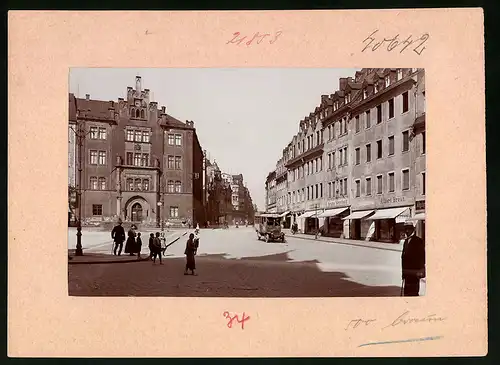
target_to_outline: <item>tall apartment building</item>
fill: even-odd
[[[195,223],[204,221],[203,183],[203,153],[192,121],[182,122],[167,114],[164,105],[159,110],[156,102],[149,100],[149,89],[142,89],[140,76],[136,76],[136,88],[128,87],[126,99],[120,98],[116,101],[92,100],[88,94],[85,99],[75,98],[70,95],[69,103],[70,123],[74,119],[78,135],[84,136],[81,161],[82,221],[112,221],[119,217],[125,221],[148,224],[159,224],[161,220],[174,224],[189,221]],[[78,167],[75,172],[77,185],[81,180]],[[73,172],[70,171],[70,183]],[[74,169],[70,162],[70,170]]]
[[[290,213],[290,220],[297,222],[302,232],[313,233],[318,229],[326,236],[394,242],[399,239],[405,220],[418,220],[418,232],[423,237],[425,221],[425,70],[409,69],[362,69],[353,77],[339,79],[339,90],[330,95],[323,95],[319,106],[299,123],[299,130],[284,151],[284,166],[288,169],[286,208]],[[266,184],[267,189],[271,189],[271,184]]]

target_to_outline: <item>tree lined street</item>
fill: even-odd
[[[69,265],[69,295],[164,296],[308,297],[329,296],[400,296],[401,278],[401,252],[392,250],[332,243],[293,237],[288,237],[286,243],[267,243],[257,240],[256,231],[252,227],[232,228],[228,229],[205,229],[201,231],[201,239],[197,257],[198,276],[183,276],[185,261],[184,252],[187,236],[181,236],[186,230],[177,230],[166,232],[168,242],[180,237],[167,251],[163,266],[147,261],[130,263],[78,265]],[[84,252],[111,254],[111,240],[108,232],[84,232]],[[143,232],[143,256],[148,254],[147,242],[148,232]],[[69,241],[69,247],[75,246]]]

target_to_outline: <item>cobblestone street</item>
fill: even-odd
[[[228,230],[202,230],[202,238],[197,259],[198,276],[183,275],[185,260],[183,254],[186,236],[182,238],[169,248],[162,265],[148,261],[112,264],[69,265],[69,294],[79,296],[189,296],[212,297],[222,296],[241,297],[261,297],[396,296],[400,295],[400,285],[399,252],[293,238],[288,238],[287,243],[266,243],[257,240],[252,228],[232,228]]]

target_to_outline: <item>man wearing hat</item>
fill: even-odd
[[[120,255],[123,247],[123,243],[125,240],[125,234],[124,229],[122,225],[122,221],[123,220],[119,219],[116,226],[112,229],[111,235],[113,239],[115,244],[114,251],[114,255],[116,255],[119,246],[118,255]]]
[[[406,238],[404,242],[401,260],[402,262],[402,275],[404,296],[418,296],[420,288],[420,279],[425,277],[425,246],[423,240],[419,237],[415,235],[415,228],[412,222],[406,222],[404,228],[405,228]]]

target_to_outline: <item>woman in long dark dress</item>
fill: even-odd
[[[136,244],[135,239],[135,231],[131,228],[128,232],[128,238],[126,242],[125,249],[125,253],[129,253],[130,256],[133,256],[134,254]]]
[[[187,242],[186,247],[184,254],[186,255],[186,265],[184,275],[188,275],[188,270],[191,270],[192,274],[192,275],[196,275],[195,270],[196,270],[195,257],[195,252],[196,250],[194,240],[194,235],[195,234],[191,233]]]

